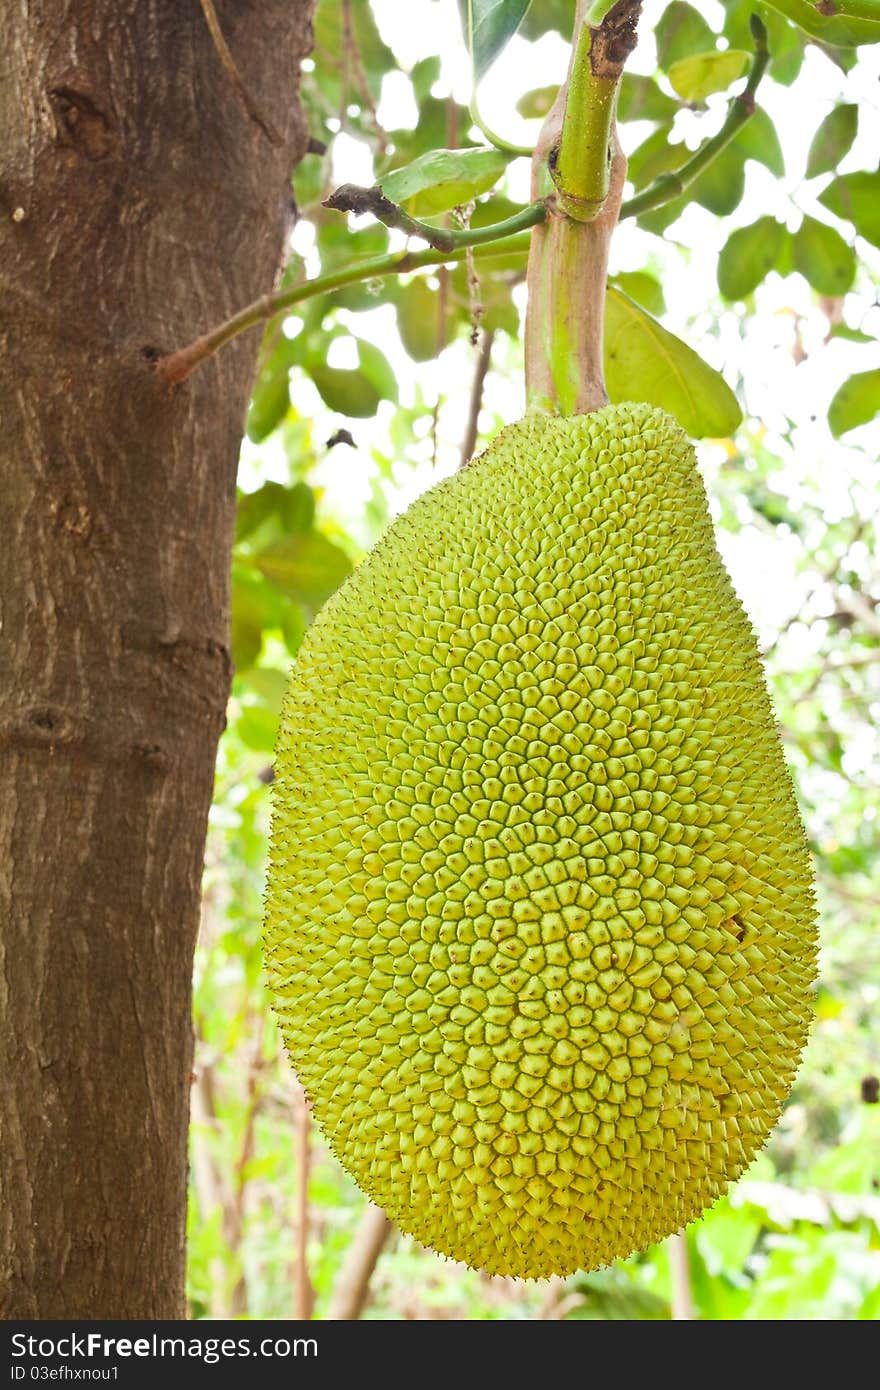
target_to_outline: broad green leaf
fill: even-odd
[[[413,216],[422,217],[442,212],[469,201],[495,184],[506,167],[509,157],[498,150],[481,148],[451,150],[439,149],[422,155],[410,164],[382,176],[381,187],[386,196],[403,207]]]
[[[607,390],[612,403],[627,400],[645,401],[671,412],[691,437],[729,437],[741,421],[741,411],[734,394],[722,377],[681,340],[667,330],[630,298],[615,287],[609,287],[606,297],[605,345],[605,373]]]
[[[409,76],[413,89],[413,96],[417,103],[422,103],[430,94],[431,89],[440,76],[441,66],[439,57],[434,55],[419,60],[410,71]]]
[[[662,174],[678,169],[690,158],[691,152],[683,142],[672,144],[670,140],[671,125],[665,124],[651,134],[629,157],[626,175],[638,192],[649,185]]]
[[[838,438],[846,432],[871,421],[880,413],[880,368],[851,376],[836,392],[829,407],[828,416],[829,426],[834,437]]]
[[[789,235],[786,228],[774,218],[767,216],[733,232],[720,253],[717,272],[719,289],[727,300],[745,299],[773,268],[777,268],[783,246]]]
[[[848,5],[847,0],[833,0],[833,5],[822,7],[813,0],[765,0],[773,7],[795,23],[812,37],[830,45],[848,47],[880,41],[880,11],[873,0],[856,0]]]
[[[231,641],[233,662],[236,672],[240,672],[252,666],[259,656],[262,648],[263,631],[266,619],[259,593],[253,586],[235,582],[233,577],[231,600]]]
[[[677,60],[669,65],[667,73],[671,86],[684,101],[699,102],[714,93],[723,91],[744,73],[749,62],[750,53],[737,49],[729,49],[722,52],[713,50],[694,54]]]
[[[472,57],[475,82],[480,79],[500,54],[519,26],[529,5],[529,0],[458,0],[465,39]]]
[[[287,676],[285,672],[275,667],[263,666],[256,667],[248,672],[246,680],[248,690],[256,693],[260,698],[261,704],[277,716],[280,711],[287,684]]]
[[[672,98],[663,92],[654,80],[649,77],[624,71],[619,88],[617,117],[622,121],[637,120],[667,121],[673,119],[679,108],[679,104]]]
[[[761,163],[777,176],[782,177],[785,172],[785,164],[783,152],[776,129],[771,119],[763,108],[757,106],[752,115],[738,133],[732,146],[745,158]]]
[[[243,743],[253,751],[270,753],[274,750],[278,721],[278,715],[271,710],[259,705],[248,705],[243,707],[235,724],[236,733]]]
[[[827,337],[841,339],[858,343],[866,343],[876,341],[875,337],[843,322],[832,324]]]
[[[314,609],[320,606],[338,587],[351,571],[351,562],[344,551],[320,533],[313,531],[307,535],[288,538],[264,550],[254,561],[257,567],[273,585],[287,596]]]
[[[688,190],[687,196],[718,216],[727,215],[735,210],[742,198],[745,186],[744,159],[741,151],[732,144],[722,151],[708,166]]]
[[[253,492],[239,495],[236,516],[236,542],[243,540],[254,532],[271,516],[277,517],[282,531],[304,533],[312,528],[315,507],[313,490],[302,480],[290,488],[273,481],[269,481]]]
[[[611,283],[654,315],[663,313],[666,308],[662,286],[655,276],[645,271],[633,271],[629,272],[620,272],[612,277]]]
[[[575,0],[541,0],[530,5],[520,28],[523,36],[532,42],[548,31],[558,31],[568,43],[572,36],[575,7]]]
[[[665,9],[655,29],[655,38],[657,49],[657,61],[660,68],[667,71],[673,63],[694,53],[711,50],[715,43],[715,35],[700,13],[682,0],[673,0]]]
[[[852,222],[858,233],[873,244],[880,247],[880,170],[873,172],[857,172],[836,178],[821,195],[819,201],[827,208],[838,216]]]
[[[853,250],[836,230],[812,218],[805,216],[800,227],[793,237],[792,250],[794,268],[804,275],[810,285],[821,294],[835,296],[844,294],[852,285],[856,271],[856,258]]]
[[[377,391],[381,398],[397,403],[398,398],[398,387],[396,375],[386,357],[377,346],[365,339],[355,338],[357,348],[360,370]]]
[[[397,324],[404,347],[414,361],[420,362],[434,359],[447,340],[446,331],[441,337],[439,330],[440,297],[438,292],[430,287],[425,278],[420,276],[414,278],[407,284],[400,287],[396,296]]]
[[[558,84],[527,91],[517,100],[515,110],[525,119],[543,118],[549,111],[559,91]]]
[[[309,373],[324,402],[331,410],[352,418],[367,418],[375,415],[381,396],[380,392],[361,370],[335,368],[324,365],[309,366]]]
[[[811,178],[823,173],[835,171],[855,139],[858,123],[858,107],[854,104],[841,104],[832,109],[820,124],[812,140],[807,159],[806,177]]]
[[[750,48],[753,43],[750,27],[751,14],[757,10],[767,30],[770,58],[769,73],[774,80],[788,86],[796,77],[802,64],[805,46],[803,34],[780,14],[763,4],[756,4],[755,0],[729,0],[724,6],[725,16],[723,33],[732,47]]]

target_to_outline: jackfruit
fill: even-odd
[[[651,406],[624,403],[572,418],[529,417],[502,431],[477,461],[415,502],[323,609],[302,644],[283,710],[277,757],[266,925],[267,958],[285,1043],[331,1149],[372,1199],[424,1245],[490,1272],[534,1278],[598,1267],[684,1227],[720,1195],[764,1144],[791,1085],[808,1029],[815,946],[811,867],[752,632],[720,559],[692,447],[673,419]]]

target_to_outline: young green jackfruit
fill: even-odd
[[[278,1013],[290,1054],[331,1148],[367,1193],[405,1230],[436,1250],[495,1273],[535,1277],[593,1268],[664,1237],[698,1216],[746,1167],[776,1122],[808,1031],[815,946],[810,863],[750,627],[719,558],[692,447],[668,415],[629,403],[575,418],[528,418],[503,431],[475,463],[413,504],[322,611],[301,646],[283,713],[277,760],[265,942]]]

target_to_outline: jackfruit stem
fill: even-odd
[[[578,0],[570,72],[542,128],[532,163],[532,198],[540,196],[548,169],[558,191],[547,221],[533,228],[527,277],[528,295],[525,335],[526,394],[529,409],[564,416],[593,412],[607,403],[603,367],[604,304],[610,239],[619,216],[627,162],[617,139],[614,116],[617,91],[625,60],[634,45],[640,0],[617,0],[596,28],[587,22],[595,7]]]

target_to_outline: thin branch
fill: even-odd
[[[683,1231],[669,1237],[668,1248],[672,1278],[672,1320],[695,1320],[697,1315],[692,1292],[689,1256],[686,1237]]]
[[[722,127],[677,171],[663,174],[650,186],[621,206],[620,219],[636,216],[664,205],[682,195],[731,142],[755,112],[755,93],[765,71],[770,57],[765,26],[754,14],[750,20],[755,49],[751,70],[745,89],[733,99]]]
[[[471,391],[468,420],[461,448],[460,467],[464,467],[470,461],[475,449],[478,432],[478,421],[482,402],[485,380],[489,369],[494,338],[494,329],[483,333],[475,368]]]
[[[381,1209],[371,1203],[365,1209],[359,1228],[348,1250],[336,1280],[326,1316],[327,1320],[357,1320],[366,1304],[371,1278],[379,1257],[394,1227]]]
[[[278,293],[265,295],[185,347],[155,361],[155,370],[168,385],[177,385],[186,380],[193,370],[242,333],[272,318],[278,313],[312,297],[362,281],[394,274],[404,274],[424,268],[464,260],[468,245],[484,245],[504,238],[503,253],[528,249],[527,238],[514,239],[512,223],[516,222],[518,227],[534,225],[546,217],[546,205],[540,201],[508,220],[459,234],[471,239],[450,251],[406,251],[367,259]],[[495,254],[494,247],[487,254]]]
[[[308,1245],[310,1214],[308,1191],[311,1165],[310,1124],[309,1106],[303,1091],[296,1118],[296,1245],[295,1286],[295,1317],[299,1320],[311,1319],[314,1301],[314,1292],[310,1278],[308,1260]]]
[[[333,210],[361,215],[369,213],[386,226],[400,230],[407,235],[421,238],[437,250],[445,251],[486,243],[531,227],[546,217],[547,212],[545,200],[537,200],[509,218],[477,228],[458,228],[438,227],[412,218],[400,207],[387,198],[379,185],[367,188],[345,183],[323,202],[323,206]]]
[[[221,63],[228,76],[239,99],[248,116],[257,124],[273,145],[280,146],[284,143],[282,135],[261,111],[247,90],[239,72],[221,29],[213,0],[200,0],[202,12]]]

